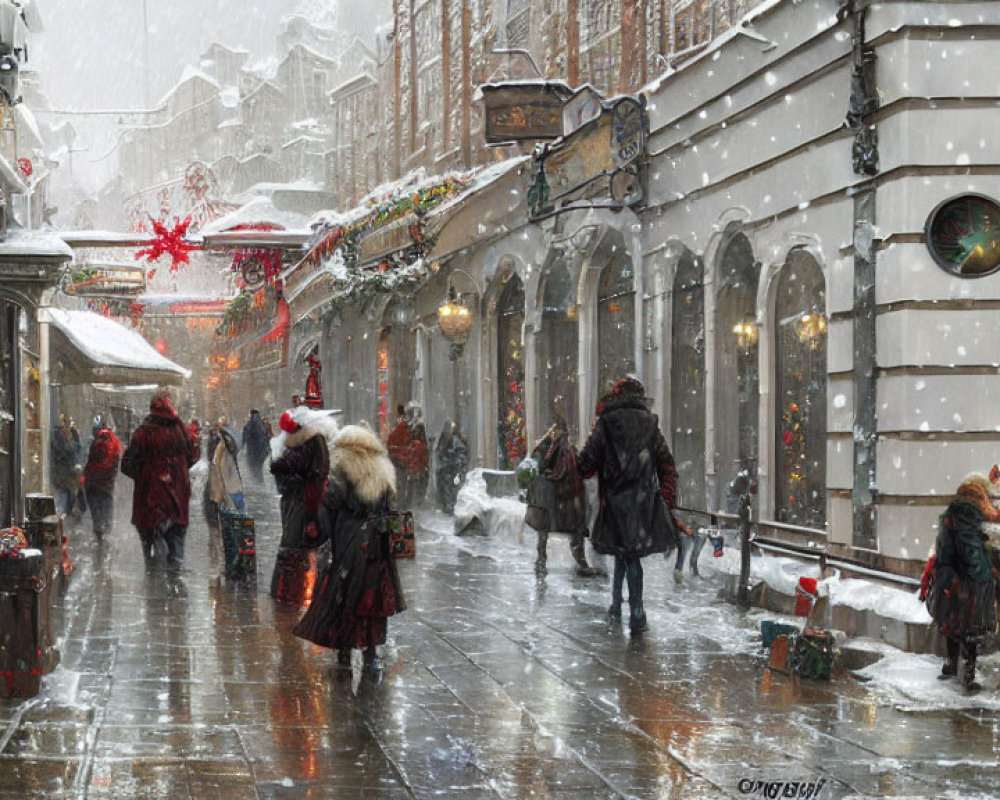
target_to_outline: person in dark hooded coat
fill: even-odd
[[[329,521],[323,502],[330,465],[329,449],[338,431],[336,422],[328,415],[305,408],[288,411],[280,418],[279,427],[284,433],[272,440],[272,458],[270,470],[275,477],[281,497],[282,536],[271,581],[271,596],[280,601],[301,604],[307,601],[308,577],[315,574],[316,551],[329,537]]]
[[[571,441],[564,418],[559,417],[533,449],[532,456],[538,465],[538,474],[528,486],[525,522],[538,533],[535,572],[542,577],[547,573],[547,547],[550,532],[569,533],[571,553],[577,565],[577,574],[587,577],[597,575],[598,571],[588,564],[585,553],[585,541],[587,534],[587,505],[582,479],[579,473],[576,453]]]
[[[671,544],[677,545],[677,530],[671,511],[676,502],[677,473],[673,457],[659,428],[657,417],[649,411],[643,385],[633,377],[617,382],[611,393],[601,401],[593,430],[578,459],[580,474],[586,478],[598,475],[599,508],[591,536],[591,544],[597,552],[615,557],[610,618],[621,618],[622,582],[627,579],[629,589],[630,629],[634,636],[648,629],[642,600],[643,586],[642,558],[651,554],[665,552]]]
[[[123,450],[121,443],[116,435],[104,424],[103,419],[97,418],[93,430],[93,437],[84,471],[86,500],[91,514],[94,534],[99,539],[112,530],[114,516],[114,488]]]
[[[242,433],[242,446],[247,452],[247,462],[252,476],[257,483],[261,483],[263,479],[263,465],[269,454],[269,434],[258,409],[251,409],[250,418],[244,427]]]
[[[941,673],[942,678],[959,676],[964,687],[970,690],[979,689],[975,676],[978,651],[986,637],[994,632],[997,624],[994,580],[985,544],[987,538],[983,528],[984,522],[996,520],[997,516],[985,488],[986,480],[983,476],[970,476],[959,487],[954,498],[940,518],[935,550],[935,561],[933,583],[928,600],[928,608],[947,644],[947,657]],[[959,675],[959,656],[965,659],[964,668]]]
[[[150,404],[150,413],[132,435],[121,462],[121,472],[134,480],[132,522],[139,532],[148,571],[153,567],[158,540],[166,544],[168,570],[178,571],[184,559],[184,546],[189,517],[189,508],[191,491],[189,469],[200,459],[200,448],[174,410],[167,392],[161,390],[154,395]]]
[[[454,512],[459,490],[465,481],[469,463],[469,454],[467,441],[454,420],[447,420],[435,447],[436,463],[435,479],[438,507],[443,511],[450,514]]]
[[[381,442],[366,426],[343,427],[334,442],[329,482],[324,503],[331,519],[333,552],[330,565],[321,575],[309,609],[293,631],[296,635],[321,646],[336,649],[341,664],[349,664],[351,648],[363,649],[370,665],[377,666],[376,647],[386,642],[388,618],[404,610],[405,604],[395,563],[389,549],[388,515],[395,501],[396,485],[395,470]]]

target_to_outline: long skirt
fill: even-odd
[[[96,536],[101,537],[105,534],[110,532],[113,526],[114,514],[114,486],[109,487],[87,484],[85,488],[86,500],[90,511],[93,524],[93,530]]]
[[[373,524],[368,531],[363,527],[347,534],[347,541],[338,542],[334,537],[334,556],[330,566],[321,574],[309,608],[294,630],[294,634],[321,646],[339,650],[349,648],[363,649],[383,644],[386,640],[388,618],[406,609],[395,563],[389,554],[388,532],[381,525]]]

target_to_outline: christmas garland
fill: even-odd
[[[345,263],[349,266],[357,266],[361,242],[367,234],[394,222],[412,212],[419,218],[423,217],[430,209],[460,192],[468,184],[468,178],[449,176],[440,182],[403,195],[390,195],[373,205],[365,217],[352,225],[335,227],[323,236],[306,257],[307,263],[316,264],[328,257],[339,247],[344,256]],[[421,226],[415,226],[421,242],[423,238]]]

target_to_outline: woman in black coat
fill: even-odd
[[[330,567],[321,575],[310,607],[294,630],[295,634],[321,646],[336,649],[341,663],[349,663],[351,648],[362,649],[370,664],[376,665],[376,647],[386,642],[388,617],[405,610],[405,605],[394,560],[390,556],[388,516],[395,500],[396,488],[395,471],[383,445],[369,429],[359,426],[346,426],[337,435],[331,455],[330,479],[324,503],[331,520],[333,553]]]
[[[569,533],[571,553],[577,565],[577,574],[587,577],[596,575],[597,571],[588,564],[585,553],[585,541],[587,534],[587,505],[581,477],[578,470],[576,453],[571,442],[565,421],[559,419],[546,433],[532,451],[532,457],[538,465],[538,474],[528,486],[525,522],[538,533],[535,573],[543,577],[547,571],[547,547],[549,532]]]
[[[316,551],[329,537],[329,524],[323,502],[330,464],[330,447],[338,431],[336,421],[327,414],[303,406],[287,412],[281,417],[279,425],[283,433],[271,440],[272,458],[270,467],[281,496],[280,503],[282,534],[271,583],[271,596],[278,600],[300,605],[307,601],[311,584],[310,576],[315,576]]]
[[[954,498],[940,518],[936,546],[933,584],[928,601],[929,610],[947,644],[947,657],[941,673],[942,679],[958,675],[959,655],[966,659],[960,682],[969,690],[977,689],[975,674],[978,649],[987,636],[993,633],[997,625],[994,580],[985,544],[987,538],[983,531],[983,523],[997,518],[985,487],[986,480],[980,476],[970,476],[959,487]]]
[[[601,401],[595,425],[578,461],[580,473],[585,478],[598,474],[599,509],[591,536],[591,544],[597,552],[615,556],[610,617],[621,618],[622,582],[627,579],[629,588],[630,630],[634,636],[648,629],[642,601],[643,573],[640,559],[650,554],[664,552],[672,545],[677,546],[677,529],[671,511],[676,501],[677,474],[673,457],[658,426],[657,417],[649,411],[643,385],[633,377],[618,382],[610,394]]]

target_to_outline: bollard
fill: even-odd
[[[24,549],[16,556],[0,558],[0,699],[33,697],[39,692],[43,666],[41,618],[44,605],[42,594],[46,585],[43,553],[34,549]]]
[[[63,564],[63,543],[62,524],[60,518],[53,514],[25,521],[24,530],[29,546],[41,552],[44,583],[40,593],[39,612],[40,636],[44,673],[50,673],[59,663],[60,657],[52,631],[51,615],[54,598],[53,589],[58,587],[64,579]],[[44,502],[38,502],[33,508],[44,510],[48,507]],[[51,499],[36,495],[35,498]]]

